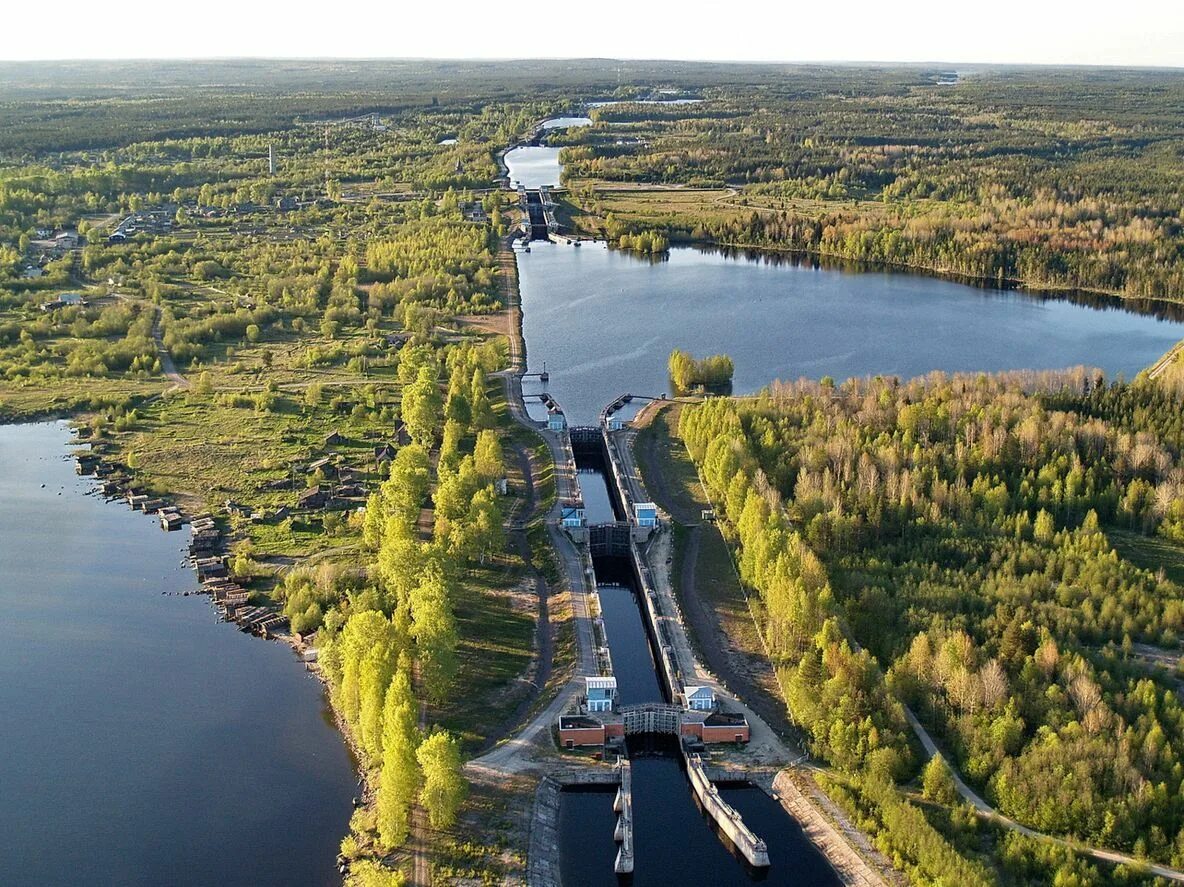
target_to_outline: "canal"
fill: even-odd
[[[852,271],[791,257],[679,247],[660,257],[642,257],[585,241],[580,248],[537,241],[517,257],[529,372],[549,371],[547,390],[562,405],[570,424],[593,424],[603,406],[625,392],[655,396],[670,392],[666,363],[671,349],[681,348],[697,355],[726,352],[735,360],[734,392],[752,393],[779,379],[895,375],[906,378],[934,371],[963,372],[1096,366],[1112,374],[1134,375],[1184,336],[1180,315],[1161,316],[1109,299],[1073,300],[961,284],[937,278],[884,271]],[[633,773],[636,884],[742,884],[754,880],[819,887],[840,883],[829,863],[777,801],[750,785],[722,786],[721,793],[769,847],[771,866],[753,873],[727,847],[698,808],[676,747],[655,736],[629,739]],[[622,704],[660,700],[663,694],[627,563],[598,558],[595,566],[601,608]],[[611,792],[581,791],[560,797],[561,869],[565,885],[614,885]],[[532,189],[560,182],[559,150],[542,144],[512,149],[505,156],[512,182]],[[600,465],[585,459],[578,465],[588,520],[593,523],[616,519]],[[526,396],[543,390],[536,381],[526,383]],[[554,121],[542,130],[586,123]]]
[[[736,801],[750,827],[770,845],[771,867],[752,871],[717,832],[714,824],[701,810],[684,771],[684,764],[675,737],[646,736],[629,738],[628,753],[632,765],[635,867],[633,885],[700,884],[745,884],[755,880],[805,887],[829,887],[840,884],[828,862],[779,803],[755,787],[738,784],[721,789],[728,802]],[[623,557],[595,557],[594,566],[600,610],[617,680],[619,705],[666,701],[636,589],[631,560]],[[582,789],[561,794],[559,823],[561,872],[564,886],[617,884],[613,868],[617,847],[611,836],[614,824],[613,792]],[[620,520],[605,472],[603,453],[592,447],[575,450],[588,523]]]
[[[0,884],[340,885],[333,862],[347,828],[357,781],[342,739],[334,727],[320,684],[283,644],[265,643],[217,621],[206,597],[182,595],[197,588],[194,572],[182,563],[188,532],[164,534],[154,518],[94,496],[95,480],[77,477],[68,458],[69,429],[62,423],[0,426],[0,761]]]

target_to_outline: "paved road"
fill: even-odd
[[[466,767],[485,771],[511,773],[533,768],[535,753],[549,745],[549,731],[558,716],[582,690],[582,675],[597,674],[594,637],[588,596],[592,590],[591,566],[576,547],[558,527],[560,512],[559,502],[575,483],[576,471],[568,450],[556,435],[542,428],[528,414],[522,397],[521,376],[526,367],[524,348],[521,337],[521,317],[517,286],[516,260],[507,240],[498,256],[502,272],[502,293],[508,324],[505,333],[509,342],[509,368],[497,374],[502,378],[511,414],[519,424],[539,434],[545,441],[554,464],[558,495],[544,521],[553,547],[560,559],[564,587],[570,592],[578,654],[576,674],[551,702],[531,719],[518,733],[489,752],[469,762]]]
[[[1138,859],[1129,855],[1101,848],[1091,847],[1032,829],[1000,813],[967,785],[958,772],[940,750],[936,743],[908,706],[904,706],[906,719],[924,748],[927,759],[940,756],[949,769],[959,795],[971,804],[980,816],[1026,836],[1052,841],[1106,862],[1144,868],[1151,874],[1173,881],[1184,882],[1184,872]]]

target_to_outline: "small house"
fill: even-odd
[[[298,507],[306,509],[317,509],[324,508],[328,502],[329,496],[327,490],[319,485],[314,485],[299,495],[298,500]]]
[[[312,474],[320,473],[327,478],[337,477],[338,473],[338,469],[333,457],[324,457],[310,463],[308,467],[308,472]]]
[[[585,523],[585,510],[582,500],[566,500],[561,503],[561,522],[562,526],[572,528],[584,527]]]
[[[565,416],[562,411],[552,406],[548,411],[547,424],[548,431],[562,432],[567,428]]]
[[[341,445],[346,442],[346,438],[338,431],[334,430],[323,439],[323,446],[328,447]]]
[[[651,502],[634,503],[634,515],[637,525],[643,527],[656,527],[658,524],[658,514],[656,504]]]
[[[408,446],[411,442],[411,436],[404,423],[400,422],[396,428],[394,434],[394,443],[399,447]]]
[[[84,297],[78,293],[63,293],[53,300],[45,302],[41,306],[41,311],[46,312],[62,308],[85,306],[87,303]]]
[[[585,681],[586,704],[588,712],[607,712],[612,710],[615,702],[617,690],[617,682],[614,676],[586,676]]]
[[[390,463],[394,458],[396,454],[396,450],[394,446],[388,443],[384,443],[374,449],[374,456],[376,465],[384,463]]]
[[[714,692],[709,686],[687,686],[684,690],[687,708],[696,711],[709,711],[715,708],[715,699]]]
[[[596,746],[604,744],[606,737],[606,726],[598,720],[584,715],[561,715],[559,719],[558,730],[561,746],[567,749],[573,749],[578,746]]]
[[[622,419],[614,415],[608,419],[608,429],[611,431],[618,431],[623,429],[624,424]]]

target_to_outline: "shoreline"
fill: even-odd
[[[1178,299],[1162,296],[1129,295],[1120,291],[1068,285],[1036,284],[1020,278],[997,278],[913,263],[858,259],[823,250],[677,236],[671,229],[659,224],[653,230],[668,236],[671,246],[683,246],[703,250],[749,252],[765,256],[793,256],[805,259],[822,259],[836,266],[845,266],[854,273],[898,272],[933,278],[998,292],[1018,292],[1034,296],[1085,303],[1092,299],[1104,298],[1115,301],[1114,307],[1123,307],[1129,304],[1147,303],[1147,307],[1158,306],[1169,312],[1178,312],[1180,320],[1184,320],[1184,294]],[[579,236],[585,236],[596,242],[606,243],[615,249],[604,235],[603,229],[594,229],[581,225],[568,225]],[[1159,316],[1154,309],[1136,312]]]

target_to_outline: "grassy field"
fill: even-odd
[[[710,507],[692,462],[684,446],[675,434],[679,405],[660,410],[650,423],[639,432],[635,447],[635,453],[648,490],[662,508],[675,519],[675,552],[671,578],[676,592],[684,602],[693,594],[706,603],[718,618],[720,626],[734,649],[753,656],[763,656],[763,649],[742,588],[732,564],[731,553],[718,525],[699,520],[701,512]],[[695,588],[685,588],[684,573],[692,525],[697,525],[693,571]],[[703,639],[696,637],[696,644],[702,648]],[[759,600],[754,599],[753,604],[759,607]]]
[[[1179,584],[1184,584],[1184,548],[1160,537],[1150,537],[1119,529],[1106,529],[1107,537],[1120,556],[1140,567],[1155,572],[1162,569],[1167,578]]]
[[[455,611],[460,642],[457,652],[460,666],[456,682],[458,692],[437,711],[431,712],[432,718],[459,735],[467,748],[475,748],[510,715],[529,689],[527,684],[514,681],[525,672],[532,658],[532,639],[535,623],[535,601],[524,575],[524,564],[515,556],[505,556],[485,567],[468,571],[458,586]]]

